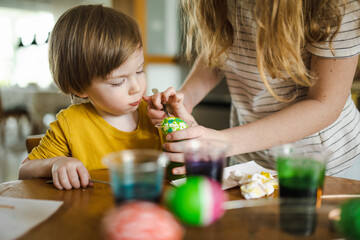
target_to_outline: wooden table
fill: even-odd
[[[94,187],[84,189],[62,190],[57,190],[52,184],[46,184],[46,179],[35,179],[33,180],[21,180],[0,184],[0,196],[23,198],[51,200],[59,200],[64,202],[57,212],[44,222],[32,229],[19,239],[35,240],[44,239],[64,239],[68,240],[95,239],[102,239],[100,230],[101,226],[101,221],[106,211],[114,206],[110,185],[94,183]],[[318,209],[316,230],[312,235],[305,237],[299,237],[280,231],[279,210],[279,205],[246,208],[230,210],[229,209],[221,219],[207,228],[186,227],[186,232],[185,239],[203,240],[260,239],[334,239],[342,237],[332,229],[332,225],[328,218],[328,212],[338,206],[345,199],[339,200],[322,200],[322,207]],[[333,177],[327,177],[325,181],[324,194],[349,194],[360,193],[360,181],[351,180]],[[108,181],[108,174],[106,170],[90,172],[93,179]],[[228,190],[229,200],[242,199],[239,188],[233,188]],[[172,186],[166,184],[165,189]],[[275,192],[275,196],[271,196],[273,199],[277,197]]]

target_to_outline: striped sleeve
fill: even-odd
[[[329,47],[330,40],[325,41],[316,43],[308,43],[305,48],[311,53],[318,56],[322,57],[333,58],[341,58],[354,56],[360,54],[360,0],[347,0],[346,8],[344,12],[343,7],[344,7],[343,3],[340,7],[340,11],[344,14],[342,14],[342,22],[338,34],[334,38],[332,42],[332,46],[333,54]]]

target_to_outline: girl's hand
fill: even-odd
[[[55,161],[52,167],[51,172],[52,170],[53,184],[59,189],[67,189],[84,187],[91,186],[89,173],[83,163],[77,159],[70,157],[61,157]]]
[[[156,94],[152,96],[144,97],[144,99],[148,104],[148,114],[153,124],[155,125],[161,122],[162,119],[166,117],[166,114],[160,109],[164,109],[164,104],[166,104],[170,113],[176,117],[183,119],[186,122],[192,122],[197,123],[193,117],[186,109],[183,104],[184,95],[176,92],[176,91],[172,86],[163,92]]]

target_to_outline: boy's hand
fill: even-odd
[[[183,119],[186,122],[193,121],[191,122],[197,123],[193,117],[186,109],[183,104],[184,95],[176,92],[176,91],[172,86],[163,92],[158,93],[152,96],[144,97],[144,99],[148,104],[149,108],[148,109],[148,114],[153,124],[155,125],[161,122],[162,119],[166,117],[165,111],[160,110],[164,107],[163,104],[166,104],[170,108],[169,112],[176,117]]]
[[[90,182],[90,177],[89,173],[83,163],[77,159],[70,157],[61,157],[55,161],[52,167],[53,184],[59,189],[67,189],[85,187],[92,185]]]

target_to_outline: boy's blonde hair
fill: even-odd
[[[288,80],[289,78],[297,84],[305,86],[310,86],[314,83],[314,79],[309,73],[301,57],[301,51],[307,42],[319,42],[330,38],[330,49],[332,45],[332,40],[339,30],[341,22],[341,12],[338,5],[340,0],[263,0],[255,2],[253,11],[257,24],[256,47],[258,68],[261,77],[266,87],[275,98],[281,101],[289,101],[293,99],[283,99],[275,93],[267,81],[265,72],[273,78]],[[221,68],[227,58],[226,51],[232,46],[236,27],[232,25],[228,15],[227,0],[182,0],[182,7],[184,15],[183,22],[186,39],[185,52],[187,59],[191,61],[194,55],[203,54],[208,66]],[[234,15],[241,20],[242,16],[241,12]]]
[[[55,25],[49,41],[49,58],[50,68],[54,81],[62,92],[66,94],[72,94],[81,93],[89,87],[96,78],[105,79],[112,71],[125,62],[134,51],[142,47],[142,42],[139,28],[135,20],[123,13],[114,9],[97,5],[81,5],[68,10],[59,19]]]

